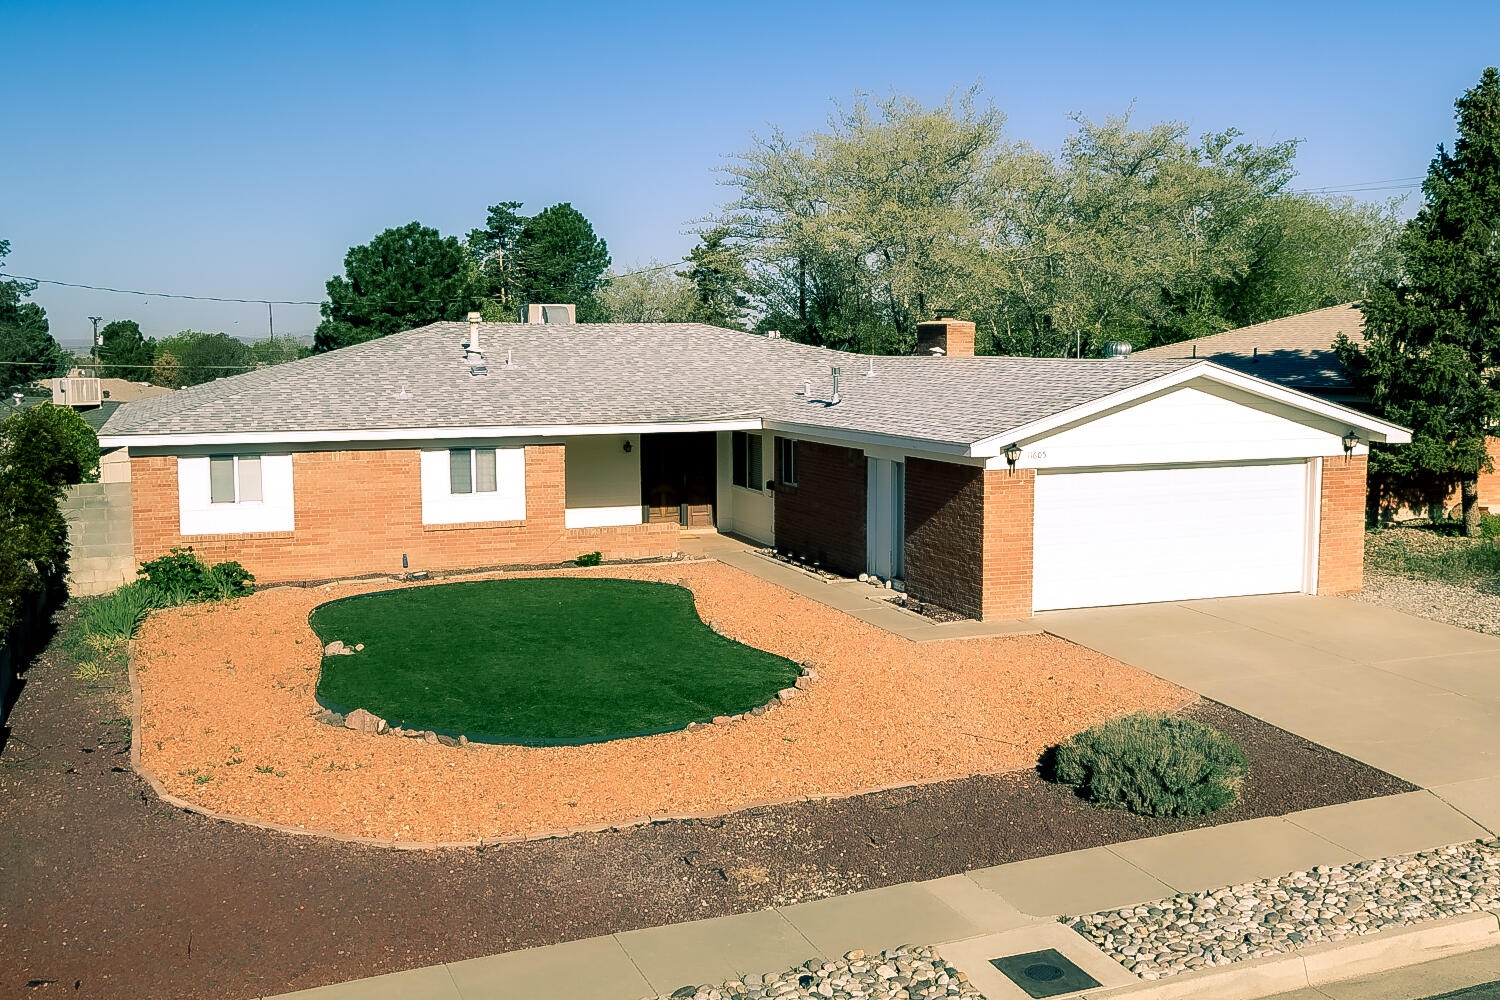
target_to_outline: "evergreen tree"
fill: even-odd
[[[1440,505],[1459,486],[1466,534],[1479,534],[1478,475],[1489,468],[1485,432],[1500,422],[1500,71],[1486,68],[1479,83],[1456,101],[1457,139],[1451,154],[1440,144],[1423,185],[1424,205],[1399,236],[1404,274],[1375,288],[1363,304],[1367,343],[1363,348],[1342,338],[1339,347],[1345,365],[1387,418],[1413,429],[1410,446],[1373,449],[1371,471],[1381,489],[1401,502]]]
[[[0,363],[0,391],[8,396],[11,392],[43,379],[65,375],[73,363],[73,355],[61,347],[51,335],[44,310],[36,303],[23,301],[36,288],[35,284],[16,280],[0,280]],[[0,240],[0,263],[9,252],[9,241]]]
[[[692,283],[695,298],[691,316],[694,321],[734,329],[741,329],[748,300],[745,292],[750,282],[743,259],[734,247],[728,246],[729,229],[719,226],[708,230],[688,256],[689,268],[676,274]]]
[[[575,304],[577,321],[592,322],[604,319],[604,311],[596,295],[606,281],[605,273],[611,261],[606,242],[597,236],[589,221],[567,202],[547,208],[525,221],[515,239],[513,255],[517,306],[542,303]]]
[[[522,202],[509,201],[490,206],[485,228],[472,230],[467,238],[467,247],[475,268],[477,292],[482,298],[481,310],[490,321],[514,321],[518,319],[517,282],[514,254],[516,246],[527,220],[516,211],[522,207]]]
[[[457,238],[441,236],[437,230],[414,223],[383,231],[367,244],[351,248],[345,256],[345,275],[330,278],[326,286],[329,299],[320,306],[323,319],[315,333],[314,352],[328,351],[443,320],[462,320],[477,304],[470,258]],[[186,368],[188,359],[179,357]]]
[[[147,381],[156,357],[156,342],[144,336],[137,322],[133,320],[116,320],[107,324],[101,332],[98,357],[101,362],[100,375],[104,377],[119,378],[134,381]]]

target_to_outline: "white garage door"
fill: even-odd
[[[1308,506],[1308,464],[1296,463],[1038,474],[1035,487],[1034,609],[1042,610],[1300,591],[1304,585]]]

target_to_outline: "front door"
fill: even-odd
[[[904,462],[867,457],[867,572],[883,579],[901,578],[904,573],[903,557],[904,541]]]
[[[647,434],[641,437],[641,467],[642,501],[648,522],[675,522],[687,527],[712,527],[716,524],[717,466],[716,434],[707,433]]]

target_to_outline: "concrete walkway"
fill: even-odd
[[[1500,825],[1500,638],[1353,601],[1302,595],[1278,595],[1046,613],[1035,618],[1046,630],[1106,654],[1429,789],[1440,798],[1491,828]]]
[[[922,642],[1001,635],[1040,634],[1045,628],[1031,619],[980,622],[970,620],[941,623],[892,604],[892,592],[848,579],[829,580],[763,555],[756,546],[732,537],[710,532],[683,535],[682,551],[691,556],[712,558],[914,642]]]
[[[1281,994],[1266,1000],[1425,1000],[1491,983],[1491,989],[1464,993],[1454,1000],[1500,1000],[1500,949],[1491,948],[1415,965],[1389,972],[1364,976]]]

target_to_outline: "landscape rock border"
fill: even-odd
[[[1489,909],[1500,903],[1500,838],[1463,843],[1427,851],[1310,869],[1199,893],[1187,893],[1135,906],[1063,919],[1072,929],[1143,980],[1158,980],[1184,973],[1294,952],[1302,948]]]
[[[943,960],[937,948],[907,944],[867,957],[864,951],[854,950],[835,960],[810,959],[785,971],[763,975],[754,973],[721,983],[685,986],[655,1000],[761,1000],[765,998],[787,998],[791,1000],[855,997],[876,1000],[958,998],[965,1000],[985,1000],[965,974]]]

